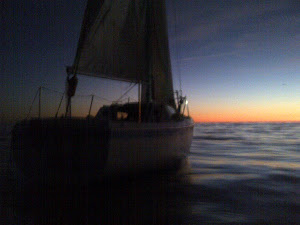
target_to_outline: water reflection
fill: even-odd
[[[184,186],[189,185],[189,180],[188,176],[177,174],[144,174],[143,177],[133,177],[119,178],[116,180],[107,180],[100,182],[93,182],[83,185],[83,183],[79,184],[61,185],[62,184],[48,185],[38,182],[30,182],[22,186],[22,188],[11,193],[10,200],[14,200],[11,209],[14,214],[14,223],[21,224],[182,224],[186,222],[185,219],[191,215],[191,208],[188,201],[184,201]]]

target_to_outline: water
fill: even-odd
[[[7,164],[9,157],[9,135],[5,134],[0,135],[0,207],[1,217],[0,224],[209,224],[300,224],[300,123],[254,123],[244,124],[222,123],[224,124],[197,124],[194,131],[194,136],[189,160],[180,173],[174,174],[144,174],[138,177],[128,177],[121,180],[89,184],[88,188],[83,188],[78,185],[64,186],[46,186],[42,184],[28,184],[18,189],[18,182],[13,175],[7,172]]]

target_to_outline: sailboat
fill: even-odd
[[[34,118],[21,121],[16,124],[12,132],[12,156],[18,170],[28,177],[32,177],[38,174],[44,176],[58,174],[81,173],[93,177],[97,177],[171,169],[177,169],[188,156],[192,139],[194,123],[191,117],[185,113],[187,100],[180,95],[174,96],[168,41],[165,0],[88,0],[82,25],[77,51],[73,65],[67,68],[67,78],[68,88],[67,92],[68,102],[65,116],[61,118]],[[103,105],[94,117],[86,117],[80,118],[71,116],[71,99],[75,94],[78,75],[91,76],[98,78],[110,79],[135,83],[139,86],[138,102],[122,104]]]

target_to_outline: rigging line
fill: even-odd
[[[104,100],[108,102],[112,102],[112,101],[102,97],[98,96],[94,94],[89,94],[91,95],[76,95],[73,97],[85,98],[94,96],[95,97],[99,99]]]
[[[76,95],[73,97],[89,97],[93,96],[99,99],[109,102],[114,102],[111,100],[107,99],[103,97],[102,97],[92,94],[88,95]],[[56,90],[44,87],[41,87],[42,89],[50,91],[61,94],[65,94],[65,92],[61,92]],[[130,88],[133,83],[131,83],[128,88]]]
[[[93,95],[74,95],[74,97],[83,98],[91,97]]]
[[[38,95],[40,91],[40,87],[37,91],[33,101],[31,105],[27,116],[26,119],[28,119],[31,111],[36,98]]]
[[[65,95],[65,91],[62,95],[61,101],[60,101],[58,109],[55,115],[55,118],[57,118],[59,112],[63,99]]]
[[[121,93],[122,93],[124,88],[125,90],[125,91],[130,88],[132,87],[133,83],[129,83],[129,84],[125,89],[123,85],[125,84],[122,82],[118,83],[120,84]]]
[[[133,98],[126,94],[127,95],[123,96],[123,98],[122,98],[118,101],[123,102],[124,98],[124,97],[129,97],[131,101],[132,100],[136,102],[139,102],[134,98]],[[126,99],[125,98],[125,100],[126,100]]]
[[[131,98],[129,99],[135,101],[133,102],[137,102],[139,101],[134,98]]]
[[[56,90],[44,87],[41,87],[42,89],[54,92],[61,94],[64,94],[66,92],[61,92]]]
[[[118,102],[126,95],[127,95],[128,92],[131,91],[132,88],[136,86],[136,83],[134,83],[134,85],[129,88],[123,95],[116,100],[116,102]]]
[[[95,95],[93,95],[93,96],[102,100],[104,100],[108,102],[112,102],[112,101],[102,97]],[[90,96],[92,96],[91,94]]]

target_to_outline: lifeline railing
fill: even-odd
[[[28,113],[26,117],[26,119],[28,119],[31,113],[32,109],[37,97],[38,97],[38,118],[41,118],[42,114],[42,90],[45,90],[57,93],[61,95],[58,107],[56,111],[55,112],[55,118],[57,118],[62,105],[63,101],[65,97],[65,92],[62,92],[48,88],[41,86],[40,86],[37,91],[34,97],[33,101],[31,105]],[[91,98],[88,113],[88,118],[89,116],[90,118],[95,98],[97,98],[103,101],[105,101],[109,103],[116,103],[116,104],[123,101],[125,96],[135,85],[129,87],[127,91],[122,95],[118,99],[117,101],[112,101],[94,94],[86,95],[75,95],[75,97],[89,97]],[[189,113],[188,102],[186,96],[183,97],[181,91],[175,91],[176,100],[177,106],[177,113],[184,115],[186,109],[189,117]],[[139,99],[141,94],[142,93],[139,93]],[[139,88],[139,92],[141,92],[140,87]],[[133,98],[131,98],[131,100],[136,100]],[[139,103],[139,108],[141,107]],[[129,103],[129,99],[128,97],[128,101]],[[141,101],[140,98],[139,101]]]
[[[29,109],[29,111],[26,117],[26,119],[28,119],[31,113],[32,109],[37,97],[38,97],[38,118],[41,118],[42,112],[42,90],[45,90],[61,94],[61,96],[58,107],[55,114],[55,118],[57,118],[62,105],[63,100],[65,97],[65,92],[62,92],[48,88],[40,86],[37,91],[35,95],[31,105]],[[91,97],[91,99],[88,114],[88,118],[91,114],[92,108],[94,100],[94,98],[97,98],[104,101],[112,103],[113,101],[107,99],[96,95],[94,94],[90,94],[92,95],[76,95],[76,97]]]

